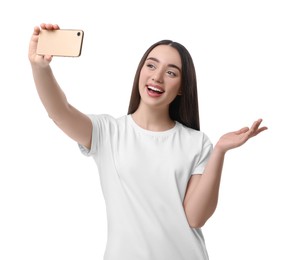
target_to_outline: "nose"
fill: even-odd
[[[152,81],[159,83],[163,83],[163,79],[162,72],[161,71],[157,71],[155,72],[154,73],[152,79]]]

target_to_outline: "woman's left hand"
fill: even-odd
[[[265,130],[267,130],[267,127],[260,127],[262,120],[263,119],[259,119],[252,124],[251,128],[246,127],[242,128],[238,131],[230,132],[222,136],[217,143],[216,146],[219,149],[224,153],[231,149],[236,148],[244,144],[248,140],[253,137]]]

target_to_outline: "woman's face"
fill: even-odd
[[[168,45],[159,45],[152,50],[149,54],[142,68],[140,73],[139,86],[139,90],[141,98],[141,102],[148,106],[159,107],[167,108],[171,102],[175,99],[176,96],[180,94],[181,82],[181,73],[182,65],[180,55],[176,49]]]

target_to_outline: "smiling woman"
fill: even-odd
[[[167,45],[158,45],[150,52],[140,72],[139,83],[135,88],[139,88],[139,92],[141,101],[137,109],[133,114],[134,118],[136,118],[138,114],[145,114],[144,109],[151,109],[155,108],[157,114],[162,116],[165,115],[164,122],[172,121],[169,115],[169,106],[175,98],[176,96],[180,94],[181,84],[181,58],[177,50],[171,46]],[[170,122],[171,125],[174,122]]]
[[[103,114],[85,115],[69,104],[57,82],[49,65],[52,59],[50,55],[40,56],[36,54],[36,49],[41,28],[35,26],[29,49],[29,56],[36,87],[41,100],[49,115],[59,128],[79,144],[80,151],[87,156],[92,156],[96,164],[100,175],[103,194],[105,199],[108,219],[108,237],[104,260],[120,259],[125,260],[196,260],[207,260],[208,256],[201,228],[216,209],[223,162],[227,151],[242,145],[250,138],[264,131],[267,127],[260,127],[261,119],[254,122],[251,128],[246,127],[223,135],[214,147],[205,133],[200,131],[196,76],[193,60],[184,46],[176,42],[165,40],[157,42],[146,51],[139,64],[134,80],[128,114],[117,118]],[[58,30],[60,26],[42,23],[41,30]]]

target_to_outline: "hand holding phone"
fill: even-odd
[[[59,29],[57,30],[41,30],[39,36],[37,48],[37,54],[42,55],[62,56],[67,57],[77,57],[81,55],[84,34],[83,30],[71,29]]]

